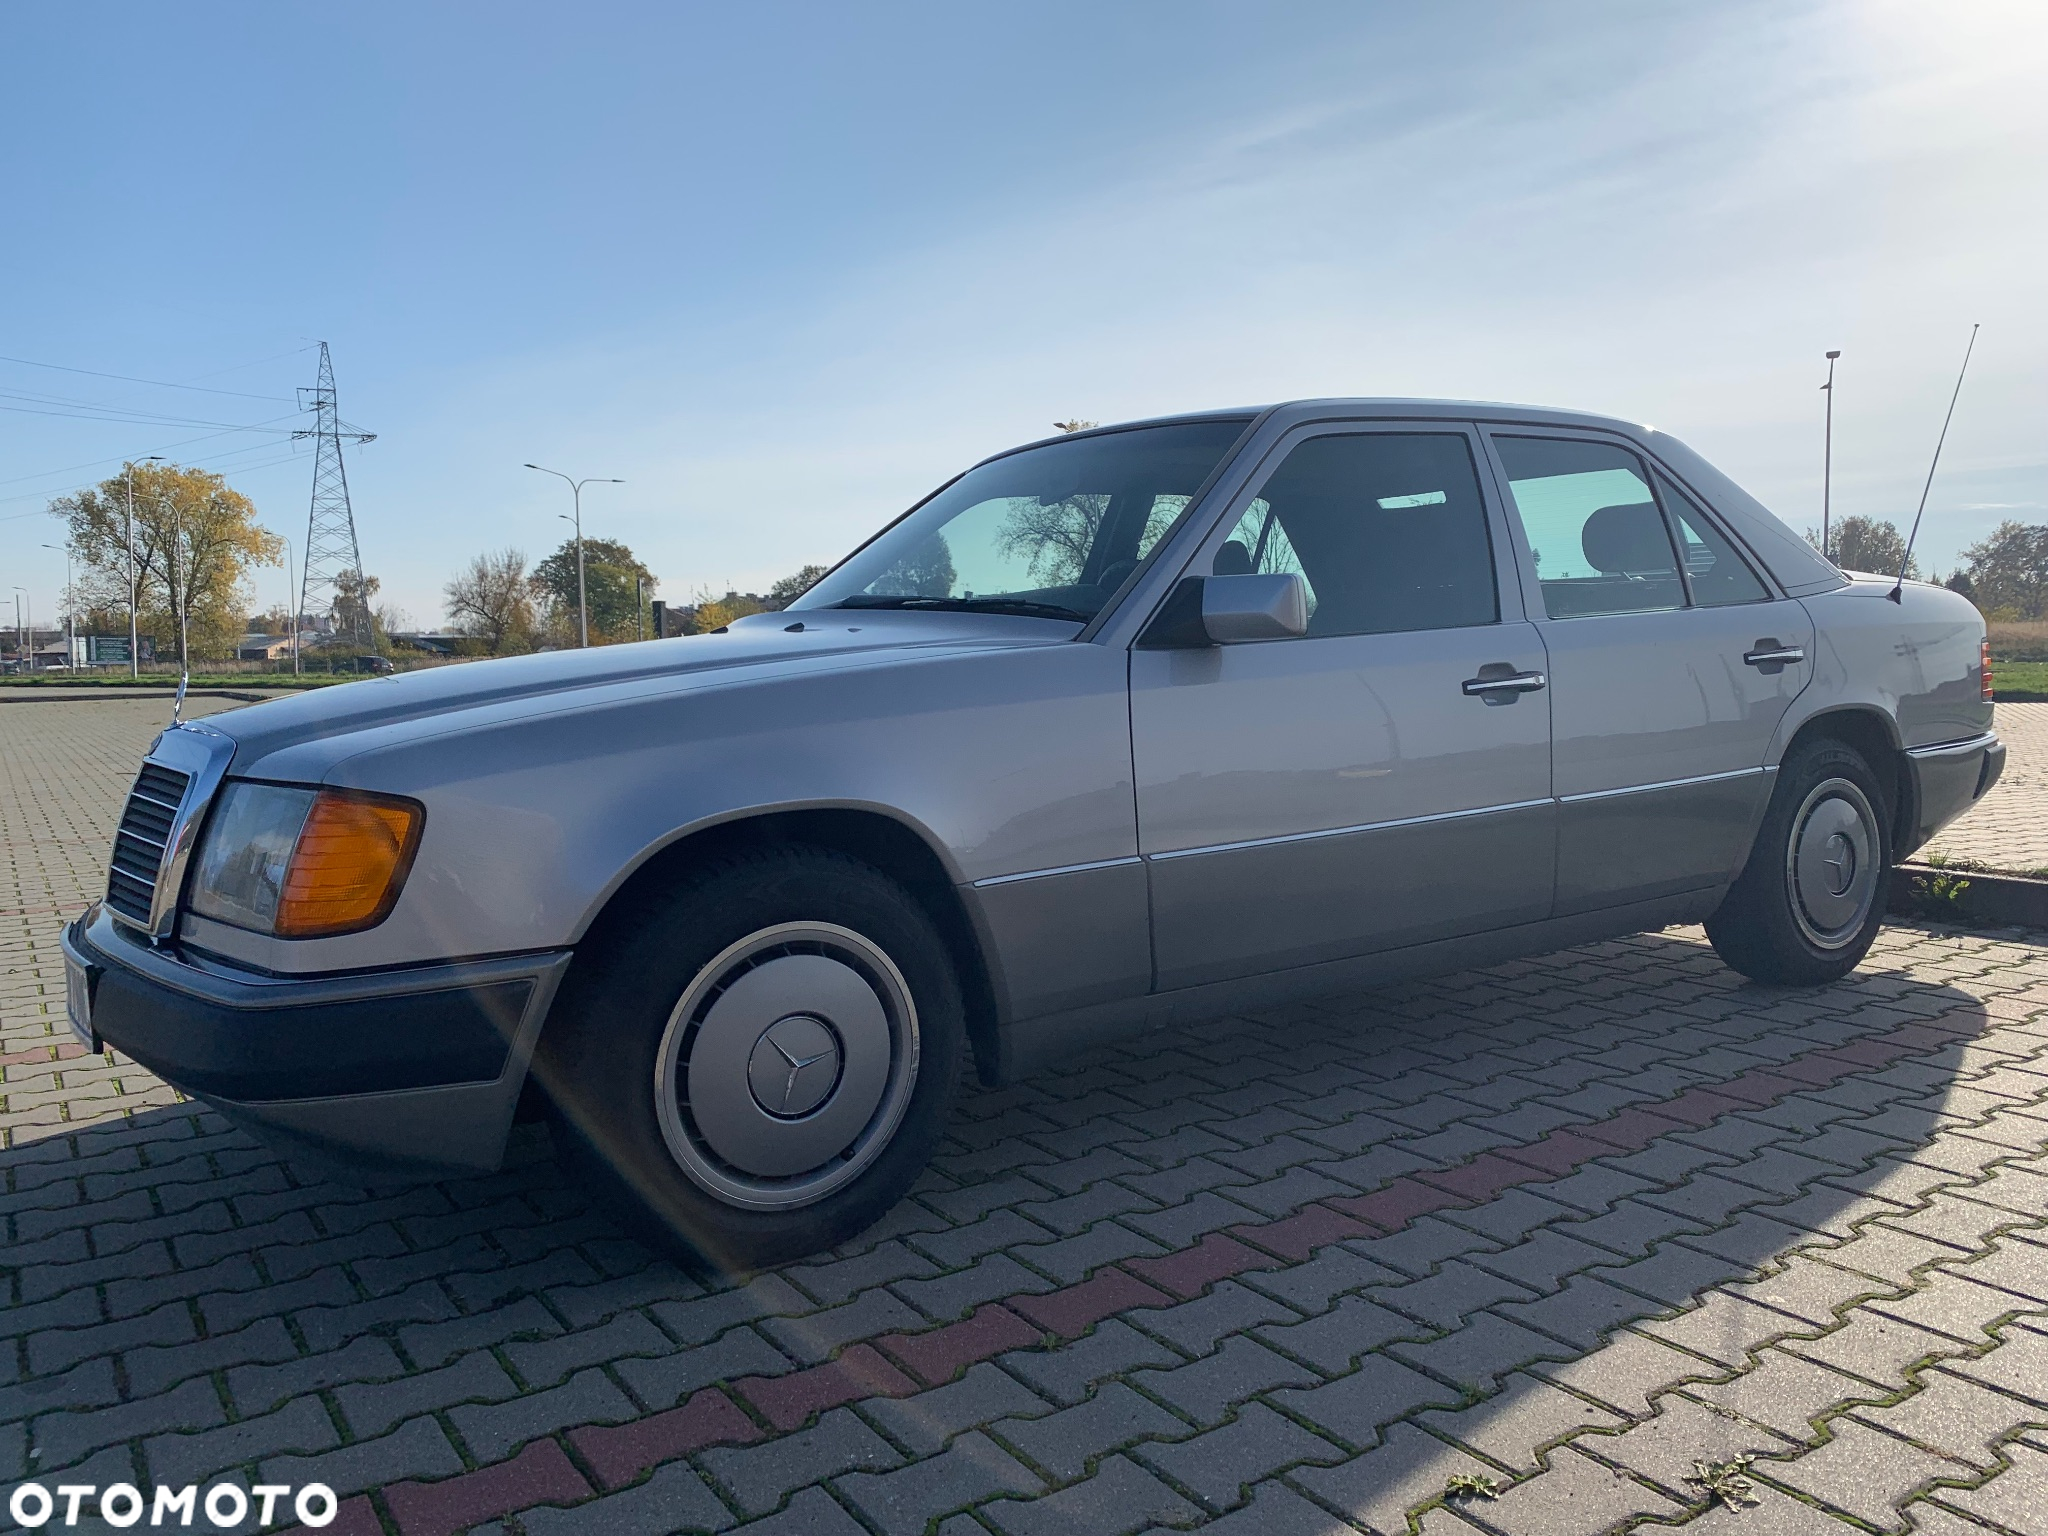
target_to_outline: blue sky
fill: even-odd
[[[1098,420],[1318,394],[1441,394],[1579,406],[1651,422],[1689,440],[1800,528],[1818,521],[1822,352],[1839,346],[1836,510],[1909,517],[1970,323],[1985,326],[1921,541],[1937,566],[2004,517],[2048,520],[2048,92],[2048,11],[2034,3],[1370,4],[1044,3],[1027,5],[16,5],[0,13],[0,356],[243,393],[183,393],[0,361],[0,579],[53,613],[63,571],[44,501],[134,456],[216,429],[52,416],[31,394],[268,432],[221,434],[171,452],[228,471],[276,529],[302,538],[311,464],[283,437],[317,337],[333,344],[344,416],[381,435],[349,462],[365,562],[418,625],[440,621],[440,585],[474,552],[514,544],[537,558],[563,537],[566,491],[521,462],[626,480],[586,492],[586,530],[628,540],[678,598],[832,559],[962,464],[1076,414]]]

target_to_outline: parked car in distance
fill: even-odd
[[[728,1270],[779,1261],[843,1241],[898,1201],[935,1147],[961,1070],[1003,1081],[1122,1033],[1702,919],[1728,964],[1773,983],[1825,984],[1858,964],[1880,924],[1888,867],[1980,797],[2000,771],[1979,613],[1951,591],[1840,572],[1724,476],[1664,432],[1574,412],[1436,401],[1318,400],[1082,431],[999,454],[956,477],[854,552],[790,608],[712,634],[439,668],[291,698],[165,731],[148,753],[117,835],[106,897],[66,932],[72,1023],[287,1148],[373,1166],[484,1170],[498,1165],[523,1092],[545,1103],[561,1157],[662,1244]]]

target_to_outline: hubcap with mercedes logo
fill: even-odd
[[[1792,913],[1804,936],[1817,947],[1836,950],[1857,938],[1878,895],[1882,843],[1875,812],[1860,788],[1850,780],[1837,778],[1818,784],[1806,797],[1795,820],[1787,861]]]
[[[751,1055],[748,1068],[749,1083],[756,1103],[769,1114],[786,1120],[800,1117],[817,1108],[828,1096],[839,1077],[840,1049],[831,1031],[819,1021],[803,1014],[778,1020],[762,1034]]]
[[[679,1167],[708,1193],[743,1209],[781,1209],[819,1200],[859,1176],[887,1147],[909,1105],[919,1066],[918,1024],[908,987],[889,955],[856,931],[822,922],[778,924],[730,945],[698,973],[674,1007],[658,1047],[653,1088],[664,1141]]]

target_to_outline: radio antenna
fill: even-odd
[[[1940,432],[1928,475],[1901,561],[1894,587],[1887,595],[1895,604],[1902,602],[1903,581],[1939,460],[1974,345],[1979,326],[1974,323],[1954,391]]]

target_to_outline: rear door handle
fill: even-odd
[[[1746,653],[1743,658],[1746,664],[1760,668],[1772,666],[1780,667],[1791,664],[1802,663],[1807,659],[1803,647],[1768,645]]]
[[[1525,671],[1494,677],[1483,676],[1463,681],[1462,692],[1469,696],[1480,696],[1491,693],[1525,693],[1543,690],[1547,685],[1546,675],[1539,671]]]

